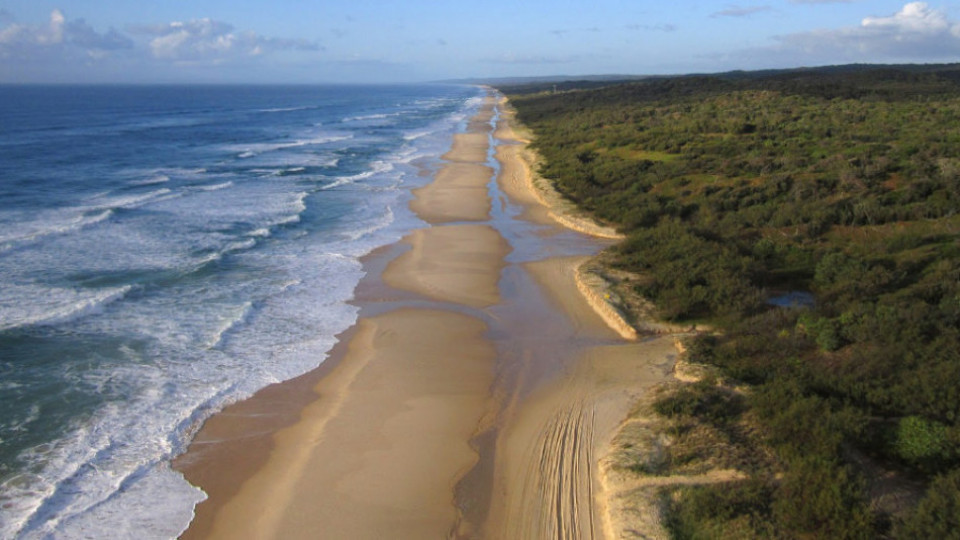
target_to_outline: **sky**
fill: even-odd
[[[960,61],[960,0],[937,2],[826,0],[649,1],[641,0],[335,0],[167,0],[143,2],[128,0],[0,0],[0,83],[366,83],[411,82],[461,78],[610,74],[677,74],[858,63],[935,63]]]

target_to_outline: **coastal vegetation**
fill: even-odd
[[[687,362],[710,366],[714,376],[665,391],[653,406],[677,440],[708,428],[747,474],[746,479],[722,484],[670,488],[667,522],[674,537],[947,538],[960,528],[960,129],[960,65],[853,67],[662,78],[587,88],[575,84],[502,88],[518,111],[518,118],[536,134],[533,146],[542,158],[540,172],[567,198],[628,236],[607,255],[617,269],[639,275],[631,287],[655,304],[660,319],[687,323],[707,323],[717,331],[698,335],[687,342]],[[671,467],[678,469],[693,457],[674,455]]]

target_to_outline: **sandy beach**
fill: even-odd
[[[627,340],[601,316],[603,298],[583,294],[576,270],[588,257],[610,243],[562,228],[583,217],[556,218],[562,210],[549,207],[549,196],[538,192],[523,145],[504,102],[491,95],[453,141],[430,185],[415,190],[410,209],[431,226],[413,232],[396,245],[376,251],[364,260],[368,274],[356,292],[360,318],[317,371],[267,389],[211,418],[175,466],[210,495],[183,538],[599,538],[612,536],[604,483],[598,468],[618,424],[644,389],[669,377],[675,351],[672,339]],[[491,216],[491,193],[509,199],[509,211]],[[587,222],[573,229],[608,237],[616,233]]]
[[[510,250],[509,246],[496,230],[484,225],[449,225],[418,230],[402,240],[412,248],[388,264],[382,278],[385,283],[395,288],[419,293],[435,300],[453,302],[480,308],[498,303],[500,299],[498,283],[504,257]]]
[[[413,191],[414,197],[409,206],[422,220],[432,224],[462,221],[484,221],[489,219],[491,204],[487,191],[487,186],[494,172],[486,163],[490,148],[489,135],[492,129],[490,122],[494,115],[495,102],[488,98],[468,124],[467,132],[455,134],[451,149],[441,157],[446,162],[435,175],[432,182]]]

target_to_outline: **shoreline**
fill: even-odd
[[[496,138],[507,143],[498,147],[498,158],[511,164],[505,173],[501,184],[505,192],[526,208],[522,218],[540,223],[553,224],[593,237],[618,241],[626,238],[614,228],[599,223],[578,209],[575,205],[564,198],[548,181],[535,173],[539,157],[528,147],[531,140],[530,134],[521,135],[517,132],[527,128],[519,128],[515,111],[504,96],[499,99],[503,121],[494,134]]]
[[[456,134],[431,184],[414,190],[410,208],[430,226],[413,232],[398,243],[379,249],[362,259],[368,274],[358,286],[355,302],[362,308],[357,324],[340,336],[328,359],[311,373],[267,388],[213,416],[200,430],[187,453],[175,459],[175,468],[209,494],[182,538],[315,537],[318,530],[337,538],[508,537],[577,531],[595,538],[610,533],[598,468],[616,428],[643,389],[668,377],[675,352],[667,338],[630,342],[629,332],[601,314],[608,303],[578,276],[585,255],[552,256],[518,264],[506,262],[513,247],[497,230],[512,224],[491,217],[491,182],[521,211],[520,219],[553,229],[563,226],[606,239],[617,236],[578,217],[557,219],[564,209],[552,207],[535,186],[529,158],[521,155],[525,141],[516,135],[505,101],[491,91],[464,134]],[[552,493],[573,488],[573,504],[533,508],[532,486],[545,486]],[[604,243],[584,239],[582,250],[598,252]],[[500,174],[494,179],[488,155],[495,154]],[[537,454],[551,459],[531,462]]]

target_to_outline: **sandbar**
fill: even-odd
[[[411,200],[410,207],[420,218],[429,223],[445,223],[467,221],[484,221],[488,219],[491,206],[491,202],[488,195],[487,186],[494,172],[492,168],[478,163],[464,163],[456,162],[446,164],[436,174],[432,183],[414,190],[415,199]]]
[[[490,148],[491,119],[494,115],[495,99],[486,96],[478,112],[469,122],[465,133],[454,134],[450,150],[443,154],[442,159],[446,161],[429,184],[413,190],[414,199],[410,203],[410,209],[427,223],[446,223],[464,221],[486,221],[489,217],[491,204],[486,187],[495,171],[486,165]]]
[[[510,250],[509,245],[495,229],[485,225],[446,225],[417,230],[401,240],[410,245],[411,249],[388,264],[382,276],[384,283],[398,289],[416,292],[436,300],[452,302],[474,307],[485,307],[498,303],[500,299],[498,283],[505,256]]]

